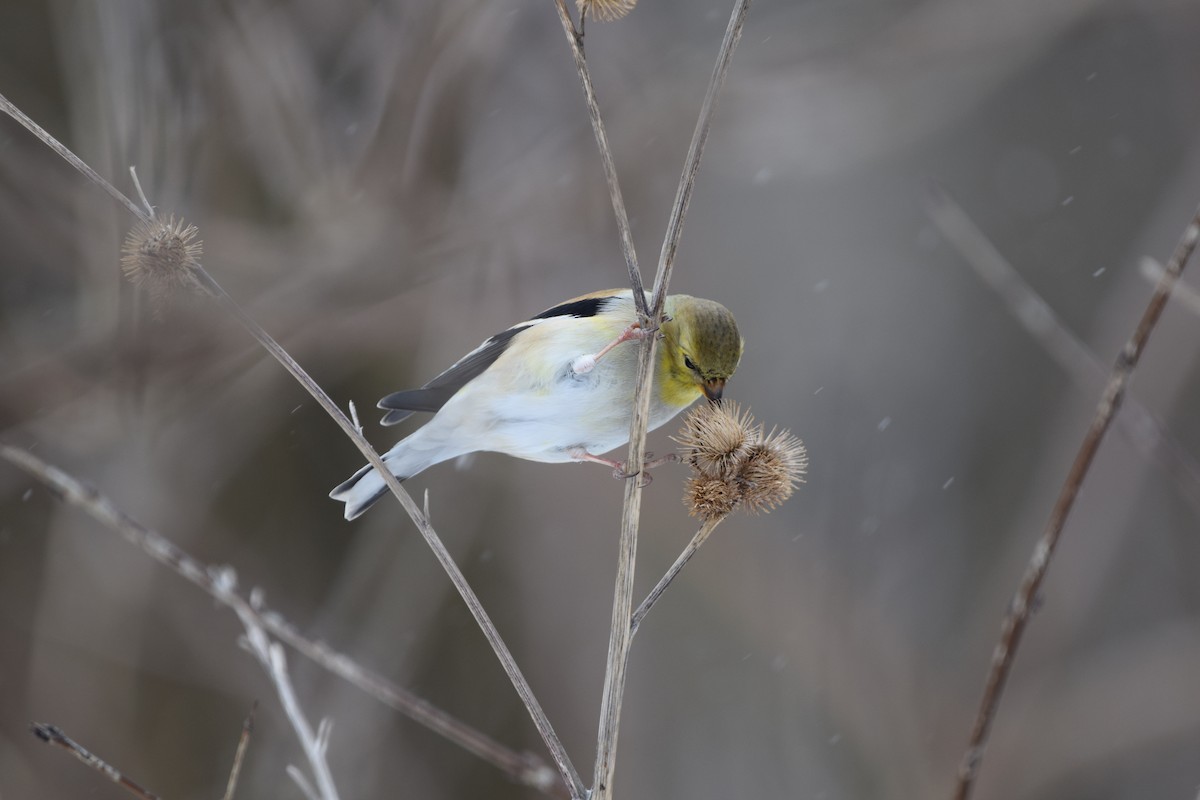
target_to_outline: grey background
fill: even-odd
[[[754,5],[715,124],[684,235],[673,289],[721,300],[738,315],[748,350],[727,394],[806,439],[813,463],[807,485],[779,512],[727,521],[643,626],[633,651],[616,781],[619,797],[915,798],[948,796],[1003,613],[1094,407],[1103,382],[1072,380],[936,232],[920,205],[925,180],[943,184],[1068,327],[1109,364],[1152,292],[1137,266],[1145,254],[1164,261],[1200,197],[1200,6],[1184,0],[759,2]],[[490,334],[571,295],[624,284],[624,269],[578,82],[551,2],[30,2],[0,4],[0,90],[127,192],[134,163],[154,204],[200,225],[208,270],[343,404],[420,384]],[[199,301],[182,301],[159,324],[145,319],[116,266],[129,215],[6,117],[0,121],[0,433],[99,487],[130,513],[209,563],[226,563],[300,627],[511,745],[543,752],[532,726],[467,613],[399,508],[387,503],[349,526],[325,493],[360,464],[358,455],[308,397],[231,322]],[[242,718],[254,697],[263,701],[239,797],[300,797],[282,770],[301,756],[268,682],[238,643],[236,618],[6,465],[0,465],[0,797],[123,797],[121,791],[28,735],[29,720],[53,722],[166,798],[220,796]],[[1200,538],[1189,490],[1115,431],[1106,442],[1069,525],[999,713],[978,798],[1194,798],[1200,783]],[[539,465],[484,454],[463,470],[447,463],[410,482],[515,652],[580,769],[590,774],[611,598],[622,487],[600,467]],[[587,46],[644,265],[653,265],[692,126],[729,9],[722,3],[644,2],[622,23],[588,25]],[[309,714],[335,719],[330,760],[343,797],[530,797],[534,794],[293,654],[292,672]],[[1176,301],[1153,338],[1132,390],[1184,453],[1197,456],[1200,318]],[[677,468],[664,470],[646,494],[638,586],[648,588],[691,535]],[[383,449],[402,431],[380,428],[365,414],[368,436]],[[667,449],[671,425],[651,436],[651,450]]]

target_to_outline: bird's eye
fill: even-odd
[[[685,365],[689,370],[694,371],[698,371],[696,366],[689,357],[685,356],[684,359]]]

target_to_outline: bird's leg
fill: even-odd
[[[640,323],[636,322],[631,324],[614,340],[595,353],[582,355],[572,361],[571,366],[572,372],[578,375],[586,374],[594,369],[599,360],[612,350],[624,342],[640,340],[652,334],[652,332],[645,330]]]
[[[599,463],[612,468],[614,478],[623,480],[640,475],[642,488],[648,485],[653,481],[649,470],[665,464],[678,462],[680,458],[677,454],[671,453],[660,458],[654,458],[652,453],[647,453],[643,465],[643,469],[637,472],[627,472],[624,462],[608,459],[590,454],[582,446],[569,449],[568,454],[577,461]]]
[[[568,450],[568,454],[575,460],[579,462],[587,462],[603,464],[613,469],[614,477],[625,477],[624,472],[624,466],[623,462],[605,458],[588,453],[584,447],[573,447]]]

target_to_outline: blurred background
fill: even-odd
[[[634,645],[616,776],[618,797],[946,798],[949,794],[1003,614],[1098,399],[1104,378],[1079,351],[1056,359],[932,222],[923,204],[929,180],[944,186],[1046,305],[1023,310],[1045,330],[1045,307],[1107,367],[1153,291],[1138,267],[1144,255],[1164,262],[1200,199],[1200,6],[1190,0],[757,1],[713,126],[671,288],[722,301],[738,316],[748,349],[727,394],[806,439],[812,461],[807,484],[775,514],[727,520],[646,620]],[[552,3],[450,0],[182,2],[9,1],[0,5],[0,91],[130,195],[133,164],[153,204],[200,226],[207,270],[342,403],[357,402],[370,440],[385,449],[414,425],[382,430],[372,406],[384,393],[420,385],[489,335],[567,297],[627,282],[579,82]],[[544,752],[526,713],[470,617],[401,509],[388,501],[351,525],[325,494],[362,460],[322,411],[241,329],[203,300],[181,300],[155,322],[119,275],[119,251],[132,217],[6,116],[0,120],[0,435],[73,473],[207,563],[227,564],[297,626],[514,748]],[[1145,414],[1109,434],[1067,529],[1000,709],[977,798],[1194,798],[1200,781],[1200,479],[1200,314],[1173,300],[1145,355],[1130,398]],[[0,465],[0,797],[124,797],[120,789],[29,735],[29,720],[51,722],[164,798],[210,798],[222,794],[242,720],[255,697],[262,701],[238,796],[301,797],[283,769],[303,759],[269,681],[238,643],[242,628],[230,613],[5,462]],[[614,577],[622,488],[602,467],[541,465],[484,454],[463,467],[445,463],[409,482],[510,644],[580,770],[590,776]],[[644,2],[619,24],[588,23],[585,41],[645,270],[651,274],[693,124],[730,9],[724,2]],[[335,720],[329,759],[343,797],[540,797],[291,652],[291,672],[309,717]],[[661,575],[697,527],[680,502],[684,469],[665,467],[645,494],[638,595]],[[673,424],[651,435],[651,450],[667,450]]]

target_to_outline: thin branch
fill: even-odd
[[[1107,379],[1108,366],[1061,321],[1050,306],[1022,277],[949,194],[940,186],[931,183],[925,195],[925,207],[930,218],[947,241],[958,251],[980,279],[998,294],[1010,312],[1028,332],[1081,388],[1091,391]],[[1160,420],[1134,396],[1129,395],[1115,421],[1117,428],[1143,456],[1159,465],[1171,475],[1180,494],[1200,517],[1200,464],[1179,445]],[[1155,283],[1162,278],[1163,268],[1150,259],[1144,259],[1140,270],[1149,278],[1152,269]],[[1186,299],[1180,295],[1186,287],[1180,283],[1173,291],[1173,299]]]
[[[659,318],[663,309],[685,216],[688,209],[700,163],[709,133],[719,94],[724,84],[735,49],[740,39],[751,0],[736,0],[703,101],[685,160],[685,166],[670,215],[660,255],[654,287],[654,302],[652,312],[655,319]]]
[[[551,795],[559,787],[553,769],[532,754],[516,752],[456,719],[380,675],[361,666],[348,656],[303,636],[290,622],[264,605],[260,595],[254,594],[249,601],[238,594],[236,575],[231,568],[208,565],[197,560],[157,532],[144,526],[124,513],[106,496],[24,450],[0,444],[0,456],[23,469],[61,495],[65,501],[79,508],[160,563],[202,590],[219,603],[238,612],[240,616],[252,615],[259,626],[312,661],[373,697],[505,772],[513,780]]]
[[[317,791],[309,782],[306,775],[299,768],[294,765],[289,764],[286,768],[286,772],[296,785],[307,800],[321,800]]]
[[[631,619],[634,577],[642,488],[642,480],[634,478],[626,481],[622,523],[606,671],[602,698],[593,786],[593,800],[608,800],[612,794],[616,750],[629,649],[632,639]],[[653,330],[660,324],[680,234],[711,123],[718,93],[724,82],[751,0],[736,0],[718,55],[689,147],[682,176],[670,216],[658,266],[650,322]],[[648,426],[652,376],[657,336],[643,338],[636,381],[627,464],[641,466],[645,459],[645,440]]]
[[[131,794],[143,800],[160,800],[158,796],[147,790],[114,767],[65,735],[57,726],[34,722],[29,725],[32,733],[38,738],[47,743],[61,748],[70,753],[87,766],[99,772],[114,783],[124,788]]]
[[[1172,300],[1181,304],[1194,314],[1200,315],[1200,291],[1180,281],[1174,288],[1172,294]],[[1142,276],[1153,285],[1163,278],[1164,268],[1155,260],[1149,257],[1143,257],[1139,264],[1139,270]]]
[[[131,179],[144,209],[151,219],[156,219],[156,214],[155,209],[150,203],[144,191],[137,174],[136,167],[131,165],[129,168]]]
[[[514,686],[573,796],[581,799],[586,790],[562,743],[507,646],[474,591],[423,513],[367,440],[325,392],[273,338],[242,310],[227,293],[201,269],[199,275],[216,300],[314,397],[381,475],[393,494],[400,502],[464,601]]]
[[[670,583],[674,580],[719,524],[725,519],[727,515],[714,518],[705,522],[675,561],[644,600],[632,614],[630,622],[630,636],[635,635],[642,621],[651,608],[655,605]]]
[[[149,222],[150,218],[144,210],[97,173],[87,164],[42,128],[0,93],[0,110],[8,114],[82,174],[103,189],[114,199],[123,205],[141,220]]]
[[[242,767],[252,731],[258,704],[257,700],[255,700],[250,711],[244,720],[233,763],[227,783],[226,792],[222,800],[233,800]]]
[[[559,16],[570,47],[582,84],[589,116],[597,143],[627,266],[635,304],[640,316],[647,321],[650,317],[628,218],[618,180],[615,165],[598,105],[595,92],[582,47],[582,16],[579,32],[575,28],[564,0],[555,0]]]
[[[504,669],[574,797],[582,798],[586,790],[565,749],[498,631],[437,534],[398,480],[388,469],[377,452],[325,392],[271,336],[248,316],[199,263],[194,262],[193,276],[199,285],[246,329],[314,398],[338,425],[380,475],[391,492],[400,502],[464,601]],[[0,95],[0,109],[10,114],[83,173],[103,187],[141,219],[148,220],[145,212],[113,187],[67,149]]]
[[[318,732],[314,732],[297,698],[288,673],[285,652],[279,642],[272,642],[253,614],[245,614],[238,609],[238,615],[246,631],[244,643],[270,677],[281,703],[309,764],[316,782],[316,796],[323,800],[340,800],[326,757],[328,741],[328,720],[323,720],[319,727]],[[307,786],[307,782],[302,782],[302,788]]]
[[[978,712],[958,771],[954,799],[965,800],[970,796],[997,708],[1018,647],[1030,617],[1034,603],[1066,521],[1101,443],[1123,400],[1132,374],[1159,319],[1173,287],[1200,238],[1200,208],[1198,208],[1177,245],[1138,325],[1118,356],[1092,422],[1083,440],[1053,509],[1003,621]]]

